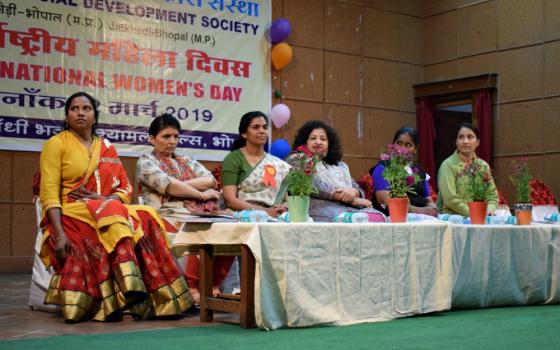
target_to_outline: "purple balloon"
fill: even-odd
[[[274,44],[284,41],[288,37],[291,32],[291,26],[289,21],[283,18],[279,18],[273,22],[270,28],[270,34],[271,42]]]

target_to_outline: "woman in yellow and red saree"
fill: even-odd
[[[66,117],[64,131],[52,137],[45,143],[41,156],[41,184],[40,195],[43,206],[43,219],[41,225],[46,232],[41,255],[47,266],[54,265],[55,273],[50,284],[45,303],[60,305],[65,322],[75,322],[88,319],[103,321],[120,320],[125,311],[141,319],[153,316],[177,316],[190,307],[192,302],[185,280],[168,247],[164,227],[157,213],[149,206],[129,205],[131,190],[126,173],[114,147],[109,141],[94,135],[98,118],[97,101],[87,93],[79,92],[69,97],[65,106]]]

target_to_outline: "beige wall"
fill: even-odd
[[[557,198],[560,194],[560,180],[557,175],[560,167],[560,0],[513,0],[467,1],[444,1],[427,1],[424,14],[424,77],[426,81],[443,80],[491,72],[498,73],[498,88],[493,101],[495,105],[494,163],[498,184],[503,190],[510,203],[514,201],[513,189],[507,177],[510,160],[520,156],[527,156],[535,178],[542,180],[551,187]]]
[[[542,179],[552,187],[556,195],[560,196],[560,180],[555,176],[560,166],[560,119],[557,114],[560,109],[560,0],[506,0],[484,1],[449,0],[273,0],[273,18],[285,17],[292,23],[292,33],[288,40],[294,51],[293,62],[281,71],[272,71],[273,88],[281,91],[285,98],[273,100],[273,104],[283,102],[290,106],[293,115],[287,126],[273,130],[274,138],[285,138],[291,143],[296,130],[304,122],[311,119],[323,119],[337,128],[343,141],[344,160],[350,165],[354,177],[359,177],[375,162],[380,150],[390,141],[395,130],[402,125],[416,125],[412,85],[429,81],[442,80],[491,72],[499,73],[499,87],[496,96],[495,161],[499,184],[511,199],[511,187],[506,177],[507,162],[517,155],[528,155],[535,177]],[[0,272],[29,270],[36,231],[31,187],[32,177],[38,168],[38,153],[0,151],[0,174],[3,180],[0,186]],[[133,181],[135,159],[125,158],[124,163]]]
[[[274,138],[285,138],[291,143],[298,128],[307,120],[322,119],[334,126],[341,136],[344,155],[344,160],[350,165],[354,178],[364,174],[375,162],[380,150],[390,141],[394,130],[403,125],[415,125],[415,109],[412,85],[422,82],[422,1],[379,1],[283,0],[274,2],[273,18],[284,17],[291,21],[292,33],[288,40],[294,51],[293,62],[281,71],[273,71],[273,88],[280,90],[284,96],[283,100],[273,99],[273,104],[281,102],[290,106],[293,115],[287,126],[273,132]]]

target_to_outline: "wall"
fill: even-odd
[[[422,81],[422,1],[382,1],[284,0],[274,2],[273,18],[284,17],[290,20],[293,30],[288,42],[293,47],[294,57],[292,63],[281,71],[273,71],[273,88],[281,91],[284,97],[281,101],[277,99],[272,104],[282,102],[290,106],[292,113],[292,118],[286,127],[273,131],[274,138],[285,138],[291,143],[298,128],[307,120],[322,119],[335,127],[341,136],[345,162],[349,164],[355,178],[363,174],[374,164],[379,153],[390,140],[395,130],[402,125],[415,125],[415,109],[412,85]]]
[[[495,124],[494,141],[494,165],[498,183],[511,204],[514,200],[513,188],[508,178],[509,162],[516,157],[527,156],[534,177],[542,180],[550,186],[557,198],[560,194],[560,180],[557,175],[560,168],[560,119],[558,115],[560,108],[560,2],[555,0],[496,0],[490,1],[442,0],[426,2],[424,10],[424,79],[428,81],[443,80],[492,72],[498,73],[498,88],[493,99]]]

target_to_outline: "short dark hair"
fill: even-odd
[[[64,110],[66,118],[68,116],[68,112],[71,104],[74,99],[78,97],[86,97],[92,105],[95,119],[95,122],[92,127],[92,135],[94,135],[98,124],[99,114],[100,114],[99,109],[99,102],[92,96],[85,92],[81,91],[73,94],[69,96],[65,102]],[[65,120],[63,123],[63,129],[68,131],[69,125]]]
[[[472,125],[472,123],[468,122],[463,122],[457,127],[456,132],[456,137],[458,136],[459,132],[462,128],[466,128],[472,130],[478,140],[479,138],[479,132],[478,128]]]
[[[330,126],[324,122],[319,120],[312,120],[303,124],[296,133],[292,147],[295,151],[299,146],[307,144],[307,141],[312,131],[316,129],[324,129],[327,135],[329,145],[327,155],[323,159],[324,162],[331,165],[338,165],[342,158],[342,149],[339,138],[335,130]]]
[[[231,149],[232,151],[243,147],[246,145],[246,139],[242,137],[242,133],[246,133],[253,119],[261,117],[265,119],[268,126],[268,117],[263,112],[259,111],[252,111],[244,114],[241,118],[240,123],[238,128],[239,134],[238,138],[234,141]]]
[[[406,134],[410,136],[416,148],[417,147],[419,146],[419,139],[417,130],[411,127],[403,126],[397,130],[393,138],[392,144],[393,143],[394,144],[401,135]]]
[[[181,128],[179,121],[174,117],[167,113],[165,113],[153,119],[150,125],[149,130],[149,135],[156,137],[160,131],[168,127],[173,128],[180,132]]]

